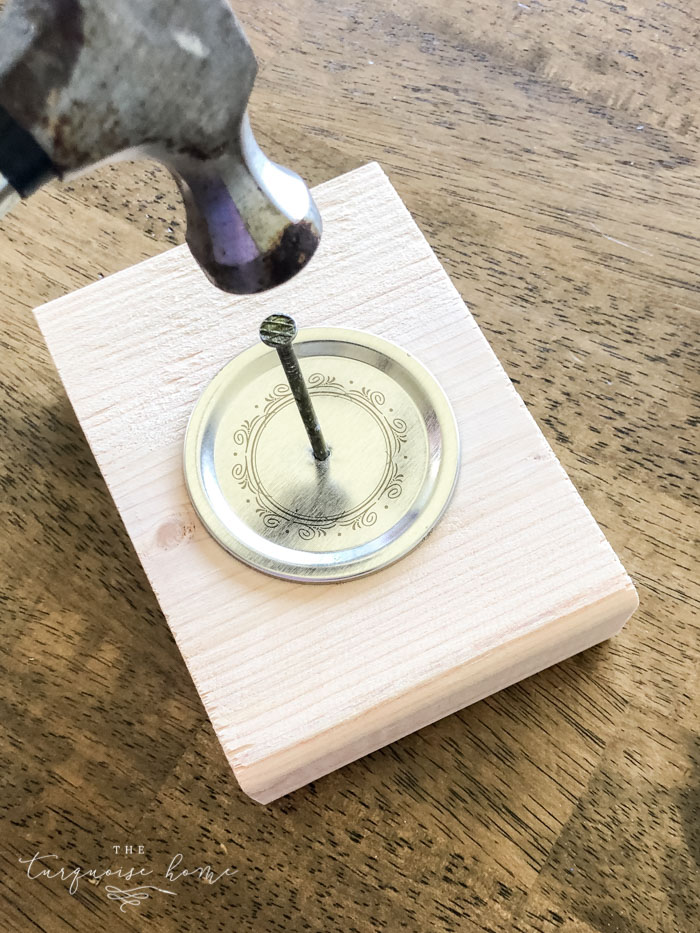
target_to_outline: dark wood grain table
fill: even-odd
[[[381,163],[427,236],[579,490],[637,584],[642,606],[619,637],[465,710],[264,808],[248,800],[237,787],[52,366],[31,314],[32,307],[183,241],[184,213],[168,173],[153,163],[105,167],[70,185],[50,185],[0,226],[1,354],[0,544],[2,832],[0,838],[0,928],[4,931],[237,931],[445,932],[692,933],[700,928],[700,758],[698,590],[696,573],[698,332],[700,237],[698,14],[694,4],[604,0],[344,3],[241,0],[235,5],[262,64],[252,103],[253,123],[264,149],[315,184],[374,158]],[[80,879],[72,894],[69,871],[121,867],[151,875]],[[143,884],[161,888],[136,905],[108,896]],[[208,865],[237,872],[213,882],[179,873]]]

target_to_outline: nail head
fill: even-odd
[[[268,346],[277,349],[290,346],[294,340],[297,334],[297,328],[294,320],[290,316],[281,314],[274,314],[267,317],[261,324],[259,333],[261,341]]]

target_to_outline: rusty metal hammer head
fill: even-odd
[[[321,219],[306,185],[296,174],[269,161],[255,142],[246,111],[257,68],[255,57],[227,0],[11,0],[0,23],[0,180],[4,174],[5,190],[27,196],[50,176],[72,177],[103,161],[152,157],[165,164],[175,177],[187,208],[187,242],[196,260],[215,285],[234,294],[262,291],[291,278],[312,257],[321,236]]]

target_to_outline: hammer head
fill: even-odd
[[[259,292],[288,280],[308,262],[318,245],[321,231],[320,215],[304,182],[296,174],[269,161],[255,142],[246,111],[257,68],[251,48],[226,0],[11,0],[0,24],[0,104],[6,120],[15,124],[13,162],[17,162],[17,141],[25,136],[44,154],[53,174],[69,178],[107,160],[149,157],[161,161],[175,175],[187,212],[187,241],[196,260],[216,287],[235,293]],[[24,196],[33,190],[32,178],[22,180]]]

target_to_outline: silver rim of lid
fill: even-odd
[[[231,554],[252,567],[278,577],[301,582],[336,582],[375,572],[397,561],[418,546],[441,518],[454,491],[459,469],[460,445],[456,419],[444,391],[429,371],[406,351],[391,342],[365,332],[336,328],[301,329],[293,345],[332,453],[326,461],[315,461],[275,351],[259,343],[227,363],[204,389],[191,414],[184,442],[184,471],[188,491],[197,514],[212,537]]]

